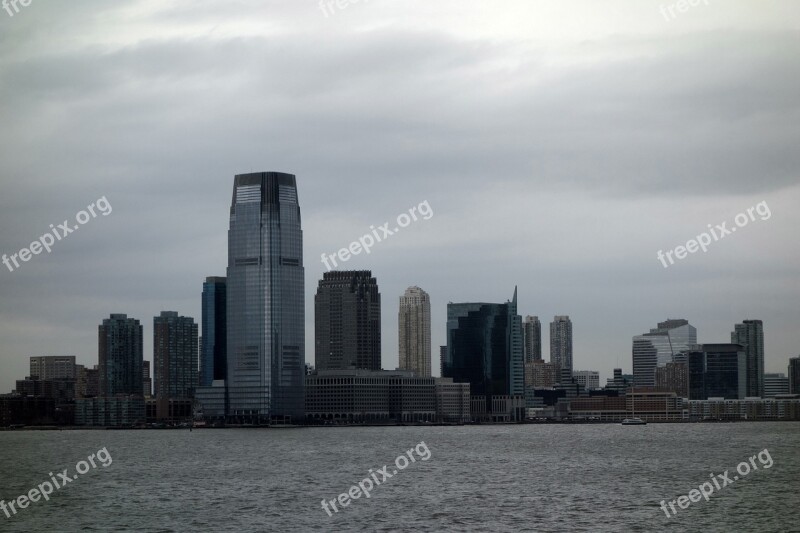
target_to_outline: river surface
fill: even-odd
[[[147,532],[210,531],[691,531],[717,532],[750,531],[779,532],[800,531],[800,423],[778,423],[607,425],[511,425],[505,426],[338,428],[110,431],[98,430],[0,432],[0,498],[7,503],[46,482],[58,481],[65,468],[71,481],[44,499],[28,503],[9,518],[0,510],[0,532],[142,531]],[[710,480],[713,473],[720,488],[698,502],[683,499],[684,510],[677,499]],[[370,494],[368,499],[359,488],[339,502],[322,507],[322,500],[331,501],[361,481]],[[736,468],[745,460],[750,472],[740,476]],[[672,499],[676,515],[668,509]]]

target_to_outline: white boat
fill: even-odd
[[[647,422],[637,417],[633,417],[635,418],[627,418],[623,420],[621,424],[624,425],[645,425],[648,423]]]

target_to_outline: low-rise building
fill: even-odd
[[[352,370],[321,370],[305,377],[305,409],[307,422],[314,424],[336,423],[341,424],[376,423],[416,423],[437,421],[436,378],[415,376],[413,372],[400,370],[390,371]]]
[[[145,399],[141,396],[121,396],[106,398],[85,398],[77,399],[75,403],[75,424],[83,426],[125,427],[143,424],[146,420]]]

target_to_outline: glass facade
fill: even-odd
[[[447,351],[443,364],[443,377],[451,377],[455,382],[470,383],[472,396],[485,396],[488,400],[493,396],[524,395],[524,375],[521,318],[517,313],[517,297],[515,289],[513,300],[504,304],[478,303],[449,303],[447,309]]]
[[[285,423],[304,419],[304,376],[305,372],[304,317],[304,277],[301,221],[295,175],[275,172],[236,175],[230,213],[229,246],[227,276],[227,384],[229,404],[228,417],[239,421]]]
[[[227,284],[225,277],[208,277],[203,285],[202,300],[202,331],[200,377],[200,386],[211,387],[213,380],[226,380],[227,364],[226,352],[227,348],[226,302]]]
[[[633,347],[632,354],[635,386],[655,386],[655,368],[664,367],[667,363],[675,362],[675,357],[678,353],[687,351],[697,344],[697,330],[684,319],[671,319],[660,323],[648,333],[633,337]]]
[[[705,400],[709,398],[740,399],[745,398],[746,382],[746,362],[744,348],[738,344],[704,344],[699,349],[688,353],[689,369],[689,400]]]
[[[740,344],[744,347],[746,355],[747,377],[747,388],[746,395],[749,397],[763,397],[764,393],[764,346],[763,323],[761,320],[745,320],[740,324],[736,324],[734,330],[731,334],[731,342]]]

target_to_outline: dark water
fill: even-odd
[[[100,464],[50,496],[50,500],[33,503],[9,519],[0,513],[0,531],[19,532],[118,531],[607,531],[800,531],[800,423],[739,423],[625,427],[618,425],[347,428],[256,430],[0,432],[0,499],[12,500],[67,468],[73,477],[77,462],[105,447],[114,461],[105,469]],[[709,479],[709,473],[734,475],[737,465],[766,448],[774,463],[768,470],[756,459],[757,470],[701,501],[667,519],[658,503],[683,495]],[[413,452],[416,461],[363,497],[329,517],[320,505],[323,498],[331,500],[385,464],[395,471],[394,459],[424,440],[432,456],[426,462]]]

